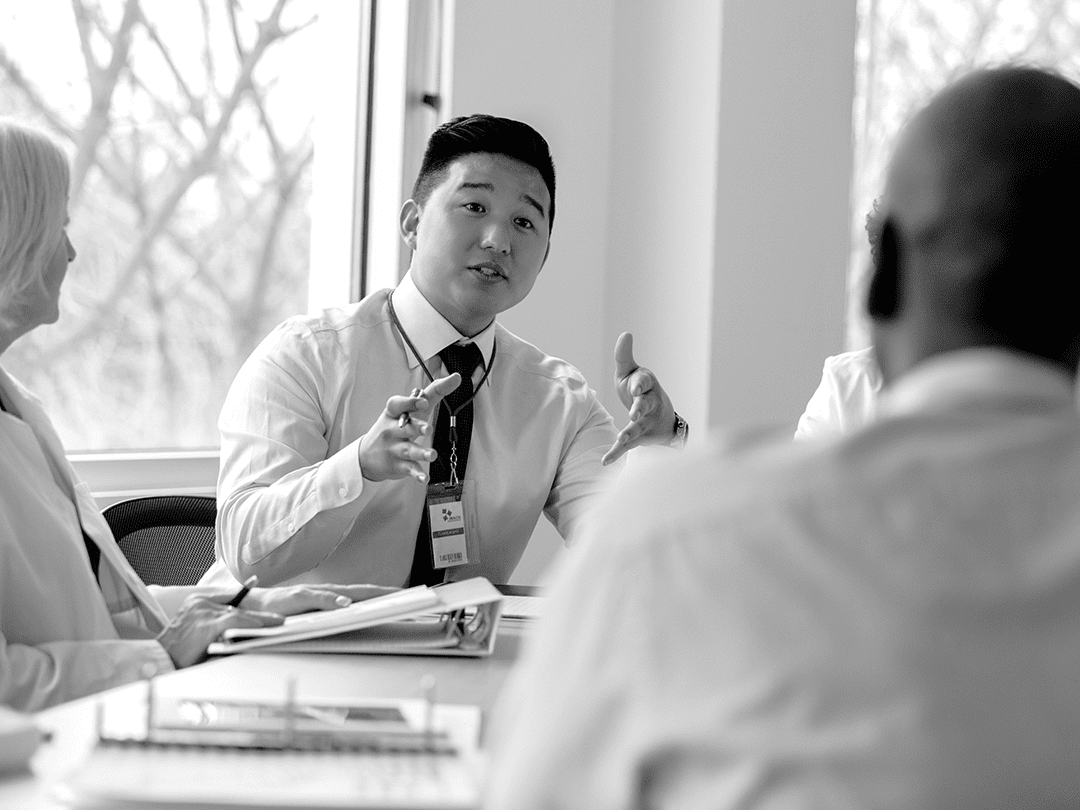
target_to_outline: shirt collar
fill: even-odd
[[[431,305],[414,283],[409,271],[403,278],[393,293],[394,310],[402,327],[430,370],[432,361],[444,347],[457,342],[474,342],[480,348],[485,368],[490,364],[495,342],[495,320],[485,330],[471,338],[465,337]],[[409,369],[415,369],[419,364],[418,359],[406,345],[406,356]]]
[[[1039,401],[1071,408],[1075,399],[1074,382],[1064,370],[1053,364],[1021,353],[1000,349],[979,347],[943,353],[924,360],[902,375],[882,391],[879,409],[880,415],[895,416],[940,409],[977,400],[1021,399],[1031,402]]]

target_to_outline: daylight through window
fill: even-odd
[[[0,113],[49,129],[69,151],[73,163],[69,235],[78,252],[63,289],[60,321],[20,339],[5,355],[5,367],[41,396],[69,450],[217,447],[216,420],[222,399],[240,364],[277,322],[307,309],[315,99],[311,89],[319,84],[317,0],[142,2],[131,0],[0,0]]]

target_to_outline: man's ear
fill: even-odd
[[[399,215],[399,224],[401,236],[406,244],[410,249],[415,251],[416,247],[417,230],[420,217],[420,206],[412,199],[407,199],[403,205]]]
[[[890,320],[898,314],[901,306],[901,260],[899,243],[895,222],[889,217],[883,222],[880,244],[873,266],[868,290],[866,307],[868,313],[873,320]]]

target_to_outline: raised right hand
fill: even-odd
[[[390,398],[376,422],[362,438],[359,447],[359,464],[364,478],[373,481],[403,478],[410,475],[421,482],[427,482],[427,467],[437,454],[431,447],[432,439],[430,425],[442,399],[457,388],[461,380],[460,375],[455,373],[434,381],[416,396],[395,396]],[[402,416],[407,416],[403,423]]]

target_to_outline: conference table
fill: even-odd
[[[493,654],[485,658],[464,658],[381,655],[274,654],[245,653],[216,659],[154,679],[155,694],[162,698],[175,697],[264,700],[282,700],[293,682],[297,700],[326,701],[377,698],[426,698],[424,685],[434,679],[434,701],[440,704],[462,704],[479,706],[482,712],[481,744],[492,709],[521,647],[528,624],[504,620],[500,625]],[[77,700],[38,713],[36,721],[52,737],[35,752],[29,770],[0,776],[0,807],[4,810],[37,810],[67,807],[53,795],[52,787],[87,758],[94,744],[96,708],[102,700],[127,698],[129,691],[147,692],[145,684],[135,683],[99,695]]]

